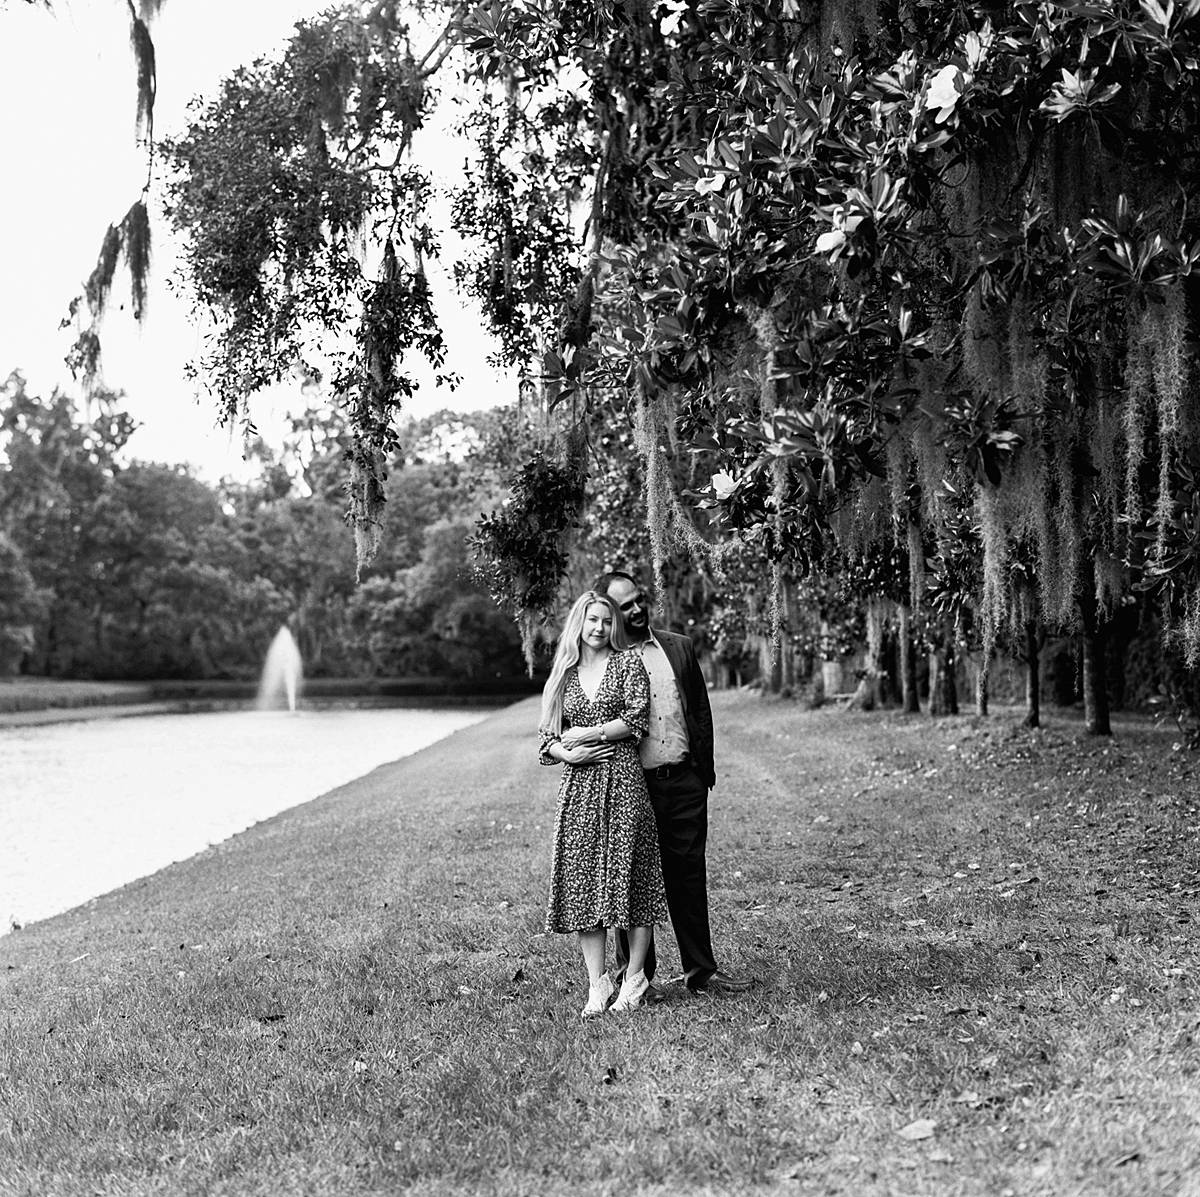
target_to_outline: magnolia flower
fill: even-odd
[[[712,476],[711,483],[715,496],[720,502],[729,498],[737,488],[738,482],[733,476],[724,471],[719,471]]]
[[[687,11],[687,4],[678,0],[674,2],[665,4],[666,13],[660,21],[660,32],[666,38],[678,33],[681,25],[682,18]]]
[[[828,232],[821,234],[817,239],[815,247],[817,253],[826,253],[834,251],[841,247],[846,242],[846,234],[842,229],[836,228]]]
[[[985,62],[994,41],[994,34],[990,21],[986,21],[981,32],[970,31],[965,37],[962,44],[970,72],[977,71]]]
[[[939,109],[934,119],[938,124],[947,120],[962,95],[961,84],[961,74],[958,67],[949,65],[940,69],[929,81],[926,92],[926,106],[930,109]]]

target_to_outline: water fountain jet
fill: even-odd
[[[295,712],[298,692],[302,681],[302,662],[300,653],[290,629],[284,624],[273,639],[266,655],[258,693],[257,706],[261,709],[273,709],[279,706],[281,697],[286,700],[287,710]]]

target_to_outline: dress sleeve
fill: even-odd
[[[550,766],[563,763],[549,754],[550,747],[555,743],[561,742],[561,735],[540,728],[539,759],[540,764]]]
[[[641,740],[649,731],[649,712],[650,688],[648,675],[639,655],[633,651],[624,653],[622,682],[623,704],[618,717],[630,728],[634,741]]]

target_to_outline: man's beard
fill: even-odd
[[[647,614],[643,614],[638,622],[634,622],[632,618],[627,619],[625,623],[626,632],[632,637],[639,640],[648,638],[649,634],[649,619]]]

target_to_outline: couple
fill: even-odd
[[[705,856],[708,790],[714,782],[712,718],[706,687],[689,637],[650,628],[648,602],[638,582],[625,572],[604,573],[573,605],[563,627],[542,703],[540,760],[545,764],[563,763],[546,930],[578,933],[590,983],[584,1018],[605,1012],[615,987],[606,970],[607,927],[617,929],[617,977],[621,988],[611,1008],[624,1011],[662,996],[652,985],[656,964],[652,925],[671,917],[689,990],[747,990],[751,982],[727,975],[717,968],[710,941]]]

